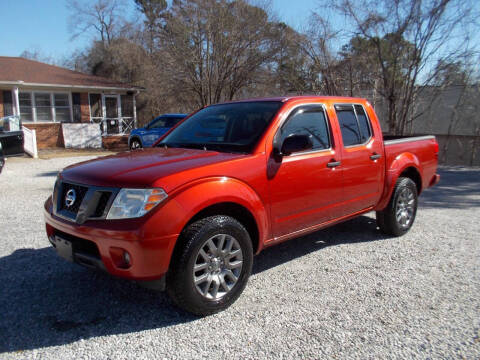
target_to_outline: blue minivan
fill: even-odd
[[[151,121],[148,125],[143,128],[138,128],[131,131],[128,141],[129,147],[132,150],[138,149],[144,147],[151,147],[155,141],[163,135],[174,126],[188,115],[186,114],[164,114],[157,117]]]

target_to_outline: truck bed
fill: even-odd
[[[414,136],[400,136],[384,135],[384,144],[386,160],[386,169],[395,169],[395,162],[400,154],[411,154],[411,158],[414,159],[421,174],[422,180],[422,190],[434,184],[435,176],[437,167],[438,145],[435,139],[435,136],[430,135]]]
[[[383,138],[385,145],[401,143],[414,141],[431,139],[435,139],[435,136],[431,135],[418,135],[414,136],[404,135],[393,135],[383,134]]]

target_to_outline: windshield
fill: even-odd
[[[188,148],[196,148],[228,152],[238,152],[247,153],[251,152],[262,134],[275,115],[282,104],[281,102],[274,102],[259,101],[255,102],[246,102],[222,104],[210,106],[199,111],[183,122],[162,140],[157,146],[177,147]]]
[[[152,121],[148,127],[149,129],[164,128],[170,128],[177,124],[178,122],[184,118],[185,117],[161,117]]]

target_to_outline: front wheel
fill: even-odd
[[[130,149],[133,150],[139,149],[143,147],[142,146],[141,142],[137,139],[133,139],[130,144]]]
[[[389,203],[385,209],[376,213],[377,223],[381,231],[389,235],[398,236],[404,235],[413,225],[416,215],[418,203],[418,196],[416,184],[410,178],[400,177],[397,181]]]
[[[170,296],[179,307],[197,315],[209,315],[225,309],[235,302],[242,292],[246,285],[251,272],[253,257],[253,251],[250,237],[244,226],[234,218],[221,215],[204,218],[191,224],[183,231],[172,257],[172,262],[167,277],[167,290]]]

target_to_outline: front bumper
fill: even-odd
[[[47,236],[54,247],[58,241],[65,240],[72,244],[72,261],[89,267],[102,269],[115,276],[140,281],[152,281],[162,278],[168,270],[170,259],[178,234],[167,235],[150,231],[151,225],[146,224],[147,220],[141,218],[137,219],[100,221],[87,221],[81,225],[53,215],[51,197],[45,204],[44,215],[46,226]],[[128,253],[130,260],[128,265],[121,259],[124,252]]]

